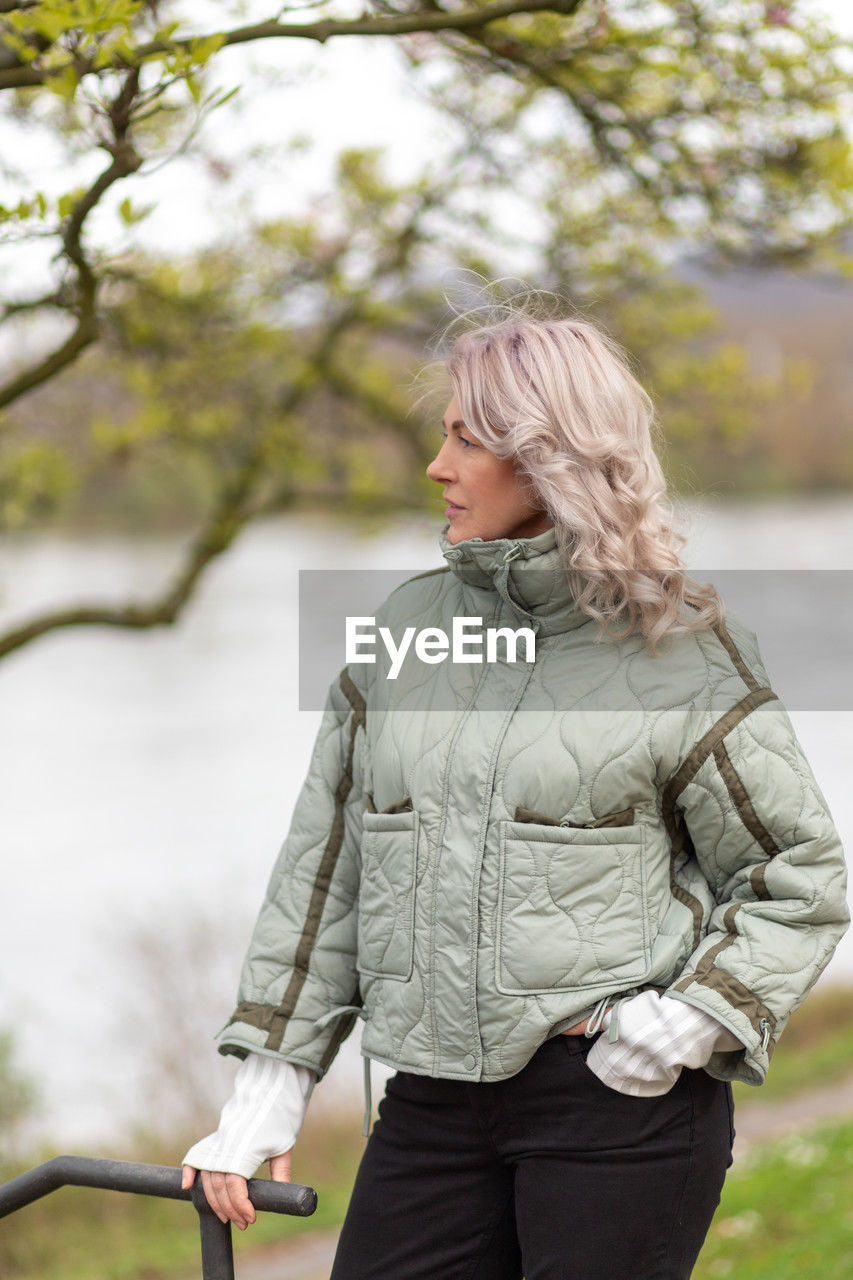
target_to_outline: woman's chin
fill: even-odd
[[[472,535],[466,532],[464,526],[464,521],[461,523],[458,517],[456,519],[448,521],[445,527],[445,535],[447,539],[451,544],[455,544],[465,540]]]
[[[456,544],[479,537],[483,542],[496,540],[511,536],[511,532],[501,532],[494,524],[490,525],[464,511],[448,519],[444,527],[445,536],[451,544]]]

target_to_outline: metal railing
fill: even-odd
[[[235,1280],[230,1220],[223,1224],[208,1204],[198,1176],[192,1188],[184,1190],[181,1186],[182,1169],[107,1159],[64,1155],[57,1157],[0,1185],[0,1219],[64,1186],[78,1186],[126,1192],[192,1202],[199,1216],[200,1225],[203,1280]],[[249,1199],[256,1210],[310,1217],[316,1209],[317,1195],[312,1188],[298,1184],[249,1178],[247,1185]]]

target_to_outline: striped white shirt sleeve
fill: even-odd
[[[711,1015],[695,1007],[649,989],[625,1001],[619,1008],[617,1038],[611,1044],[607,1036],[612,1014],[608,1011],[602,1022],[603,1033],[593,1042],[586,1059],[587,1065],[602,1082],[618,1092],[639,1096],[652,1096],[667,1093],[679,1076],[683,1067],[696,1068],[704,1066],[714,1052],[744,1048],[741,1041]]]
[[[218,1130],[192,1146],[181,1162],[197,1169],[237,1173],[248,1179],[265,1160],[288,1151],[293,1147],[302,1125],[317,1077],[309,1068],[250,1052],[242,1063],[235,1077],[234,1092],[222,1108]]]

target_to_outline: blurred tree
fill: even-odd
[[[0,304],[0,328],[37,335],[0,388],[0,516],[8,529],[46,517],[109,461],[111,476],[129,475],[141,458],[190,492],[196,532],[174,579],[153,602],[50,610],[0,637],[2,655],[57,627],[90,623],[144,627],[175,621],[207,564],[259,513],[303,503],[371,511],[416,505],[424,498],[425,421],[407,414],[406,391],[418,353],[447,312],[437,281],[458,270],[494,279],[523,257],[528,277],[602,319],[631,348],[673,434],[737,441],[748,430],[754,405],[780,387],[780,378],[752,376],[741,348],[715,338],[715,317],[698,290],[673,276],[672,264],[689,251],[752,271],[774,263],[849,272],[842,236],[849,226],[853,168],[843,120],[851,83],[843,42],[797,3],[611,0],[371,1],[357,19],[333,3],[288,8],[255,25],[231,25],[226,4],[219,29],[199,33],[165,0],[118,0],[106,10],[82,0],[0,0],[0,90],[8,96],[0,124],[45,140],[74,181],[57,196],[33,189],[25,174],[5,167],[21,198],[0,208],[0,228],[9,247],[56,245],[50,288],[32,294],[12,287]],[[325,41],[336,37],[394,40],[422,94],[447,121],[445,150],[410,183],[390,183],[375,151],[344,151],[328,199],[287,220],[249,225],[241,241],[177,261],[157,261],[135,249],[136,228],[151,210],[120,191],[200,143],[203,122],[237,92],[209,85],[220,51],[230,45],[277,40]],[[124,228],[125,245],[111,248],[106,213]],[[38,316],[54,319],[51,331],[31,326]]]
[[[34,1082],[22,1072],[17,1063],[12,1031],[0,1028],[0,1168],[16,1155],[24,1124],[34,1113],[37,1103],[38,1094]]]
[[[177,1144],[191,1134],[193,1140],[216,1128],[218,1112],[233,1082],[235,1061],[199,1050],[212,1044],[212,1032],[230,1016],[234,983],[252,921],[239,912],[223,909],[213,915],[165,901],[153,911],[151,921],[125,920],[115,927],[109,946],[114,960],[111,976],[115,989],[115,1021],[92,1068],[97,1087],[105,1095],[113,1094],[116,1112],[149,1140],[154,1136]],[[133,1067],[116,1072],[116,1049],[123,1063],[132,1057]],[[128,1002],[127,991],[134,991],[134,1001]]]

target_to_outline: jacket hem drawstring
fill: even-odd
[[[621,1004],[631,997],[626,994],[613,1001],[613,996],[604,996],[598,1001],[592,1014],[588,1020],[584,1033],[587,1038],[593,1038],[601,1029],[608,1005],[612,1000],[611,1017],[608,1033],[608,1042],[613,1043],[618,1039],[619,1031],[619,1012]]]
[[[363,1087],[365,1104],[364,1111],[362,1132],[364,1137],[369,1137],[372,1111],[371,1059],[363,1053]],[[367,1022],[367,1014],[362,1006],[349,1005],[335,1007],[316,1020],[314,1024],[317,1028],[325,1027],[329,1022],[346,1013],[354,1013]]]

